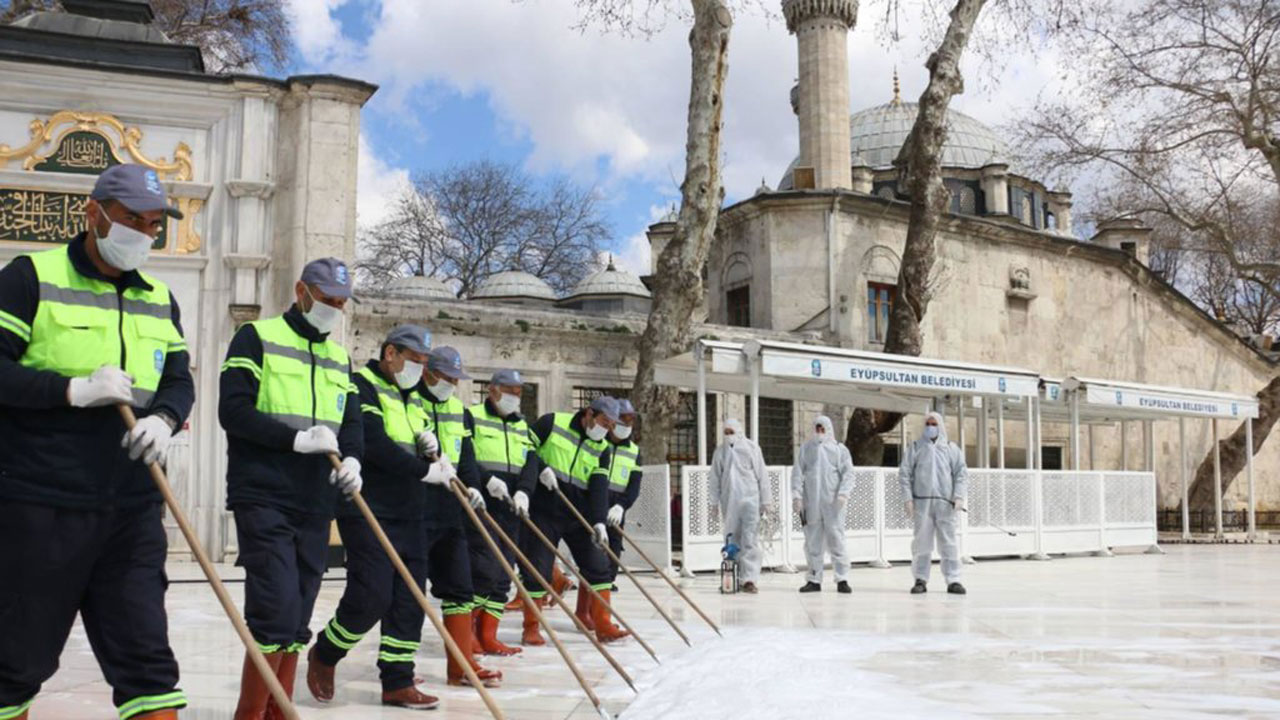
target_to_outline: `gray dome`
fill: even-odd
[[[576,286],[570,298],[607,295],[620,296],[626,295],[647,298],[652,298],[649,290],[637,276],[624,270],[618,270],[610,259],[608,266],[603,270],[588,276]]]
[[[471,296],[472,299],[523,298],[554,301],[556,296],[552,288],[543,280],[529,273],[521,271],[507,271],[495,274],[486,279]]]
[[[889,103],[857,112],[850,116],[851,162],[852,166],[866,166],[877,170],[891,168],[915,121],[918,110],[918,103],[894,101]],[[942,166],[954,168],[979,168],[993,164],[1007,164],[1009,155],[1006,145],[996,132],[974,118],[953,109],[947,112],[947,139],[942,151]],[[793,161],[779,184],[779,190],[793,189],[792,171],[797,161]]]
[[[444,283],[436,278],[423,276],[409,276],[395,279],[388,283],[385,288],[385,293],[390,297],[419,300],[428,299],[440,299],[455,300],[457,295]]]

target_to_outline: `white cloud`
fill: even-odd
[[[442,87],[467,95],[484,93],[503,131],[530,142],[529,170],[562,170],[587,183],[598,183],[606,192],[619,188],[621,181],[640,181],[660,192],[672,193],[683,177],[686,109],[689,81],[688,26],[677,19],[650,39],[629,38],[592,28],[582,33],[571,28],[579,18],[573,0],[471,0],[462,3],[383,0],[368,42],[358,49],[343,41],[331,11],[345,0],[289,0],[301,48],[310,57],[325,59],[335,69],[379,84],[382,88],[369,110],[400,121],[401,132],[421,133],[416,116],[405,109]],[[729,199],[748,198],[762,180],[774,187],[798,149],[797,131],[788,96],[798,72],[795,41],[778,17],[745,11],[736,18],[730,48],[723,145],[724,181]],[[925,86],[925,20],[903,14],[900,45],[886,46],[877,30],[875,13],[867,12],[849,39],[852,110],[875,106],[891,99],[893,67],[901,73],[904,99],[913,100]],[[979,77],[981,63],[971,58],[965,68],[969,92],[953,101],[953,107],[994,125],[1009,120],[1011,105],[1026,105],[1047,83],[1054,68],[1023,53],[1007,59],[997,77]],[[450,142],[437,132],[432,142]],[[485,155],[485,148],[474,148],[476,158]],[[619,228],[625,234],[639,228]]]
[[[357,224],[362,227],[370,227],[386,219],[395,200],[401,191],[409,186],[409,173],[405,169],[392,167],[376,155],[363,133],[359,137],[357,191]]]
[[[642,232],[625,238],[621,243],[620,247],[611,253],[616,266],[620,269],[626,270],[638,276],[645,276],[651,274],[651,253],[649,241],[647,235]]]

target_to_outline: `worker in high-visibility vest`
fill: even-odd
[[[348,267],[337,259],[327,258],[308,262],[294,288],[295,302],[283,315],[244,324],[233,337],[220,376],[219,418],[228,441],[227,508],[233,512],[239,548],[238,564],[245,568],[245,619],[254,638],[288,694],[292,694],[299,654],[312,638],[309,623],[327,560],[330,530],[339,491],[349,496],[360,489],[363,436],[360,408],[346,351],[330,336],[342,319],[342,310],[351,294],[352,280]],[[273,716],[278,712],[263,679],[246,654],[235,720]],[[341,456],[341,470],[332,469],[329,454]]]
[[[472,656],[475,630],[472,615],[475,594],[473,589],[470,556],[462,508],[448,486],[429,484],[427,488],[424,529],[431,594],[440,599],[444,623],[453,639],[471,660],[472,668],[485,686],[494,688],[501,683],[502,672],[481,667]],[[436,436],[441,461],[465,484],[469,501],[474,508],[485,507],[473,445],[471,420],[456,392],[458,381],[470,378],[463,370],[462,358],[455,348],[444,346],[432,349],[418,389],[430,428]],[[469,685],[461,666],[447,655],[447,682],[451,685]]]
[[[536,491],[528,514],[542,533],[555,545],[564,540],[585,580],[608,602],[612,583],[608,558],[601,549],[609,543],[606,523],[609,475],[612,452],[607,436],[619,420],[618,402],[613,397],[601,396],[577,413],[553,413],[542,416],[531,428],[538,458],[540,487]],[[612,624],[609,610],[593,602],[591,610],[594,629],[601,642],[617,640],[629,634]],[[527,554],[543,578],[551,576],[554,554],[531,533],[525,535]],[[522,640],[525,645],[545,645],[533,609],[526,606]],[[591,526],[591,531],[584,527],[556,494],[558,487]],[[540,590],[528,593],[541,603],[546,593]]]
[[[109,168],[97,178],[84,211],[85,230],[60,247],[17,257],[0,271],[0,615],[4,636],[0,643],[0,719],[24,720],[41,684],[52,676],[78,614],[122,720],[175,718],[187,701],[178,684],[178,666],[169,643],[164,598],[167,545],[162,500],[145,464],[164,461],[171,435],[183,425],[194,402],[194,386],[177,303],[163,281],[140,271],[168,217],[183,217],[168,202],[155,170],[123,163]],[[140,420],[128,433],[116,405],[130,405]]]
[[[427,483],[448,482],[442,463],[432,464],[417,451],[420,443],[429,448],[435,444],[419,396],[414,389],[420,381],[430,347],[430,331],[415,325],[401,325],[393,328],[383,341],[377,358],[371,360],[352,378],[359,392],[365,440],[363,497],[415,581],[422,586],[427,574],[423,527]],[[425,613],[396,570],[364,516],[350,503],[338,508],[338,528],[346,555],[346,586],[335,613],[308,654],[307,686],[319,702],[329,702],[335,695],[335,667],[372,627],[381,623],[378,657],[383,705],[422,710],[436,708],[439,699],[418,690],[414,681],[414,656],[420,644]]]
[[[521,524],[514,511],[518,508],[526,512],[537,484],[537,463],[528,461],[533,455],[528,424],[520,412],[524,381],[516,369],[502,369],[492,374],[484,401],[467,409],[475,458],[485,490],[492,499],[488,504],[488,512],[510,537],[517,538]],[[468,526],[468,541],[476,606],[472,611],[480,646],[476,651],[494,655],[512,655],[522,651],[498,641],[497,633],[511,586],[509,578],[477,530]],[[502,547],[506,562],[514,566],[517,560],[509,547]]]
[[[623,552],[623,540],[619,531],[624,527],[626,514],[638,499],[642,477],[639,446],[634,441],[633,432],[639,416],[629,399],[619,399],[619,420],[610,433],[609,440],[612,447],[612,456],[609,471],[609,509],[606,516],[606,525],[617,530],[609,532],[609,547],[619,558]],[[593,600],[590,594],[579,588],[576,613],[586,622],[592,615]],[[620,568],[610,559],[610,582],[615,583]],[[587,622],[588,626],[593,628],[593,623]]]

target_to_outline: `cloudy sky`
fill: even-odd
[[[363,111],[358,210],[361,223],[375,223],[385,214],[390,199],[414,172],[483,158],[518,163],[533,173],[562,173],[600,191],[615,238],[613,249],[622,264],[642,273],[650,261],[643,229],[672,205],[683,170],[684,121],[689,79],[688,26],[677,17],[650,38],[631,38],[600,28],[575,29],[580,18],[572,0],[287,0],[300,55],[294,72],[333,72],[377,83],[380,89]],[[724,169],[728,202],[750,195],[762,180],[773,187],[797,151],[797,130],[787,97],[797,75],[795,42],[776,13],[739,12],[732,35],[726,99]],[[903,98],[914,99],[925,85],[925,36],[937,26],[919,10],[927,0],[905,1],[896,18],[899,42],[888,40],[885,3],[864,2],[858,27],[849,37],[852,111],[890,100],[894,67],[900,72]],[[952,106],[995,126],[1006,122],[1054,82],[1055,62],[1049,57],[1020,53],[995,65],[974,59],[966,66],[967,92]]]

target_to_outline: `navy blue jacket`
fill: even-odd
[[[220,377],[219,420],[227,435],[228,451],[227,486],[227,508],[232,509],[239,504],[263,504],[291,512],[332,517],[339,491],[327,481],[333,466],[325,455],[294,453],[293,448],[296,430],[257,410],[256,405],[260,382],[250,370],[233,366],[222,369]],[[347,399],[342,423],[337,435],[342,456],[360,459],[363,454],[363,430],[357,394],[351,392]],[[227,358],[246,358],[261,368],[263,361],[263,346],[256,329],[247,323],[236,332],[228,349]],[[296,333],[312,342],[319,342],[327,338],[308,323],[295,304],[283,315],[287,323]]]
[[[20,364],[29,343],[6,325],[14,320],[8,319],[0,323],[0,499],[71,509],[122,508],[154,503],[162,500],[143,462],[128,460],[127,451],[119,446],[126,429],[116,407],[70,408],[67,396],[69,379],[55,372],[29,368]],[[143,416],[163,411],[182,428],[194,402],[194,388],[187,351],[168,352],[155,397]],[[0,311],[28,327],[34,322],[39,300],[38,280],[32,260],[22,255],[0,270]],[[69,256],[74,269],[84,276],[113,283],[120,294],[129,288],[151,289],[137,271],[112,279],[101,274],[88,257],[84,232],[69,241]],[[181,335],[179,306],[170,294],[171,318]]]

